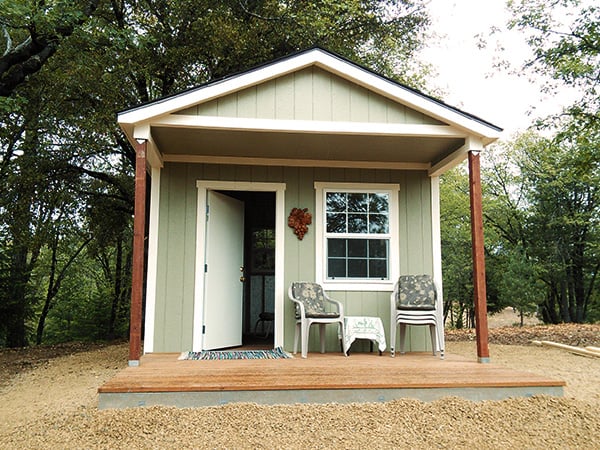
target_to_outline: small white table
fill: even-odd
[[[353,342],[357,339],[367,339],[371,341],[371,351],[373,343],[377,343],[378,345],[380,356],[386,348],[386,342],[385,333],[381,319],[379,317],[357,316],[347,316],[344,318],[345,344],[344,353],[349,355],[348,351]]]

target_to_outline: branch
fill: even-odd
[[[53,32],[43,36],[37,36],[34,31],[30,31],[30,36],[12,50],[8,49],[0,59],[0,96],[6,97],[10,96],[15,89],[25,81],[27,77],[39,71],[43,65],[58,49],[60,42],[65,38],[71,35],[77,27],[81,25],[94,13],[98,6],[99,0],[90,0],[82,12],[81,18],[74,22],[57,28]]]

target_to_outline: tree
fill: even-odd
[[[597,135],[589,130],[583,135],[563,135],[559,138],[546,138],[532,132],[524,133],[515,140],[502,146],[496,154],[492,153],[489,167],[484,173],[486,188],[490,194],[486,211],[486,222],[503,240],[493,253],[500,261],[500,285],[509,291],[500,294],[511,306],[517,307],[516,301],[537,298],[543,320],[548,323],[585,321],[593,300],[598,267],[598,256],[599,233],[597,217],[599,212],[600,160]],[[517,295],[509,276],[516,277],[521,285],[522,299],[509,300],[508,295]]]
[[[42,2],[27,0],[12,1],[6,0],[0,4],[0,26],[5,49],[0,59],[0,96],[7,97],[11,95],[17,87],[26,81],[27,77],[39,71],[47,60],[57,51],[62,41],[69,36],[89,18],[97,8],[99,0],[89,0],[85,2],[56,1]]]
[[[469,184],[468,174],[464,165],[456,168],[446,173],[441,177],[440,190],[441,201],[440,208],[444,296],[444,313],[445,319],[450,326],[460,328],[474,326],[474,310],[472,242],[470,217]],[[497,290],[497,284],[493,275],[493,271],[487,270],[486,274],[488,311],[493,312],[500,310],[503,306],[499,301]],[[495,242],[496,236],[486,230],[485,239],[485,251],[489,261],[489,257],[497,246]],[[485,198],[484,205],[488,204]]]
[[[133,200],[132,177],[136,154],[115,124],[114,111],[180,91],[313,45],[321,45],[416,87],[422,80],[419,67],[408,69],[428,24],[423,1],[398,1],[352,0],[308,2],[297,0],[221,0],[61,1],[42,2],[6,0],[0,4],[0,25],[6,50],[0,61],[0,116],[0,328],[2,345],[17,346],[26,345],[35,322],[41,336],[72,336],[90,329],[99,317],[109,317],[92,335],[107,338],[122,333],[130,266],[130,231]],[[63,213],[78,218],[58,234],[55,221],[72,202],[80,206]],[[87,295],[74,295],[75,280],[95,290]],[[77,267],[86,267],[87,283],[74,268],[72,257],[77,257]],[[62,293],[64,289],[89,307],[83,308]],[[45,295],[35,295],[34,282],[44,284]],[[60,334],[57,323],[67,323],[72,332]],[[86,250],[81,247],[89,236],[92,240]],[[49,195],[55,188],[66,195]]]
[[[553,0],[549,2],[542,0],[512,0],[507,3],[513,15],[508,27],[517,29],[524,33],[526,40],[533,52],[533,57],[525,66],[535,72],[561,82],[563,86],[570,86],[578,89],[581,94],[579,99],[565,110],[566,115],[577,119],[577,123],[571,120],[570,125],[575,125],[579,128],[589,126],[600,127],[600,98],[597,91],[597,83],[600,78],[600,8],[591,2],[583,2],[579,0]],[[551,91],[562,86],[548,81],[544,89]]]

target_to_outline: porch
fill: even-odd
[[[291,359],[225,360],[208,361],[178,360],[179,353],[159,353],[143,355],[139,366],[126,368],[98,389],[100,409],[163,405],[182,407],[211,406],[234,402],[252,402],[262,404],[384,402],[399,398],[413,398],[425,401],[431,401],[447,396],[457,396],[476,401],[540,395],[562,396],[565,382],[526,372],[520,372],[492,364],[479,364],[477,360],[450,354],[443,360],[428,353],[409,353],[391,358],[387,352],[380,356],[374,353],[352,353],[348,358],[339,353],[310,353],[305,360],[298,355]]]

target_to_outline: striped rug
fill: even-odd
[[[211,351],[189,352],[183,352],[178,359],[181,360],[231,360],[254,359],[283,359],[292,358],[292,355],[284,351],[281,347],[277,347],[277,348],[265,350],[225,350]]]

